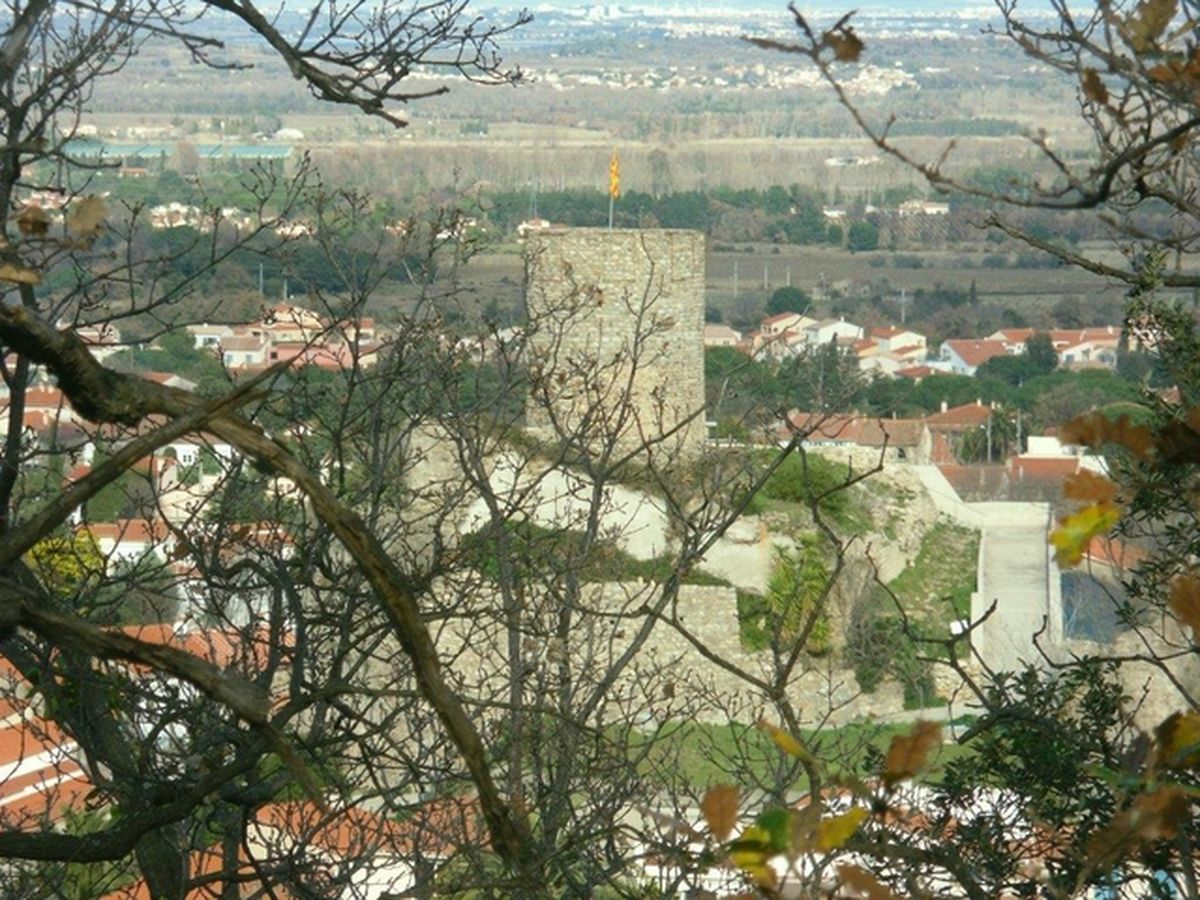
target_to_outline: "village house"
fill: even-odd
[[[870,458],[924,464],[929,462],[932,448],[931,433],[921,419],[890,419],[852,414],[836,414],[816,413],[793,410],[789,415],[782,439],[789,440],[798,432],[805,435],[802,442],[804,448],[844,453],[848,461],[857,462],[861,459],[855,451],[870,450]]]
[[[534,217],[519,223],[516,227],[517,237],[519,241],[524,241],[530,233],[545,231],[554,227],[553,223],[543,218]]]
[[[214,348],[220,345],[222,341],[234,335],[234,328],[226,324],[216,324],[203,323],[203,324],[186,326],[186,330],[193,337],[195,349]]]
[[[931,448],[930,461],[935,464],[954,463],[959,459],[964,443],[968,438],[986,432],[994,412],[991,407],[977,400],[975,403],[952,407],[943,402],[941,411],[927,416],[922,420],[930,432]]]
[[[706,323],[703,328],[703,340],[705,348],[714,347],[737,347],[742,338],[742,334],[725,324],[713,323]]]
[[[928,353],[925,335],[901,327],[889,326],[868,329],[866,336],[853,344],[853,350],[859,361],[859,369],[865,372],[874,372],[893,377],[901,370],[923,362]]]
[[[60,329],[71,327],[96,360],[101,362],[110,356],[124,348],[120,331],[114,326],[108,323],[79,325],[65,320],[60,320],[55,326]]]
[[[842,344],[851,345],[856,341],[863,338],[864,332],[862,327],[848,321],[843,317],[824,319],[807,326],[804,330],[809,344],[814,345],[822,345],[834,341]]]
[[[290,303],[280,303],[266,309],[258,321],[231,325],[206,324],[186,326],[196,348],[210,348],[218,352],[224,366],[232,371],[256,370],[281,362],[293,362],[298,365],[313,365],[332,370],[373,365],[378,356],[380,333],[373,318],[367,317],[358,320],[346,319],[333,322],[316,312]]]
[[[759,331],[764,338],[779,336],[789,332],[802,333],[812,326],[818,324],[817,320],[799,313],[785,312],[763,319],[760,325]]]
[[[1016,351],[1010,350],[1010,345],[1003,340],[948,339],[941,344],[938,357],[945,370],[953,374],[974,376],[978,368],[986,361],[999,356],[1014,355]]]
[[[110,567],[117,562],[136,564],[144,559],[154,556],[163,559],[170,557],[175,546],[175,538],[164,521],[139,518],[102,522],[86,523],[83,528],[96,542],[98,548]]]
[[[160,372],[146,372],[141,375],[142,378],[164,386],[186,391],[195,391],[197,384],[174,373]]]
[[[1121,326],[1108,325],[1076,329],[1052,329],[1046,332],[1058,357],[1060,366],[1072,369],[1102,367],[1115,369],[1122,332]],[[1003,341],[1010,355],[1024,353],[1027,340],[1039,332],[1030,328],[999,329],[985,339]]]
[[[12,664],[5,659],[0,665],[0,676],[9,688],[0,711],[0,827],[16,830],[28,827],[30,822],[59,818],[65,810],[79,804],[92,788],[79,761],[80,752],[77,744],[52,721],[38,714],[32,690]]]
[[[807,332],[789,330],[774,334],[766,334],[756,332],[750,336],[751,355],[758,361],[782,361],[803,355],[809,347]]]
[[[903,217],[916,216],[947,216],[950,211],[950,204],[945,202],[939,202],[924,200],[912,199],[900,203],[897,210],[899,216]]]
[[[247,334],[241,335],[236,334],[222,340],[219,345],[223,365],[232,370],[265,367],[267,363],[268,342],[264,337]]]

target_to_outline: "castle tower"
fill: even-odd
[[[609,442],[619,453],[645,445],[653,455],[698,452],[705,437],[703,331],[705,268],[704,234],[682,230],[599,229],[554,229],[531,236],[527,257],[527,309],[529,316],[531,389],[526,418],[530,431],[544,439],[582,441],[594,450]]]

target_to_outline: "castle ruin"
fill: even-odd
[[[566,440],[595,449],[608,446],[619,452],[645,447],[652,455],[698,452],[705,438],[703,330],[705,259],[704,235],[691,230],[554,229],[531,236],[527,254],[527,308],[530,324],[529,349],[531,388],[525,419],[532,433],[547,440]]]

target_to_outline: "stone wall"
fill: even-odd
[[[565,599],[575,611],[569,644],[554,638],[552,621],[538,622],[536,615],[523,623],[524,683],[534,696],[557,697],[564,686],[562,665],[569,666],[571,689],[581,695],[602,684],[608,684],[599,714],[608,720],[620,719],[646,723],[677,718],[718,723],[751,722],[772,714],[768,698],[735,670],[769,682],[773,666],[771,651],[750,652],[741,646],[735,590],[726,586],[681,585],[676,602],[665,610],[618,679],[607,681],[612,667],[642,636],[642,627],[651,621],[645,609],[659,598],[659,586],[634,581],[583,585],[580,594],[568,599],[549,584],[525,593],[524,602],[533,609],[544,604],[534,597],[541,593],[547,614],[557,618]],[[474,614],[449,617],[434,630],[437,646],[451,683],[469,698],[498,698],[504,696],[513,673],[506,660],[511,638],[501,618],[502,599],[476,581],[459,586],[441,585],[446,607],[459,605],[447,593],[472,598]],[[890,684],[873,695],[861,695],[852,672],[841,667],[839,653],[800,662],[787,688],[806,725],[844,722],[868,715],[901,713],[900,688]]]
[[[532,386],[526,421],[535,435],[552,441],[573,433],[591,443],[613,441],[621,448],[656,442],[663,452],[698,449],[705,436],[703,338],[705,250],[703,233],[682,230],[556,229],[531,236],[528,251],[527,307],[530,321],[529,355]]]

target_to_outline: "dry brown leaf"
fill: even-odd
[[[82,237],[93,237],[98,233],[107,213],[107,204],[103,197],[93,195],[84,198],[72,204],[66,216],[66,229],[72,234]]]
[[[38,285],[41,281],[41,275],[36,271],[25,266],[9,262],[2,262],[0,266],[0,281],[30,285]]]
[[[794,859],[818,849],[822,825],[821,810],[820,805],[816,803],[810,803],[793,810],[790,819],[791,832],[790,837],[790,858]]]
[[[1200,713],[1191,712],[1185,713],[1175,712],[1155,728],[1155,765],[1167,768],[1195,768],[1200,761]]]
[[[1152,50],[1163,35],[1177,11],[1177,0],[1142,0],[1124,22],[1124,30],[1129,43],[1136,52],[1143,53]]]
[[[1181,70],[1175,66],[1168,63],[1162,63],[1151,67],[1146,70],[1146,74],[1151,80],[1161,84],[1168,84],[1177,80],[1181,75]]]
[[[1067,479],[1064,485],[1064,498],[1090,503],[1111,503],[1115,501],[1118,493],[1118,486],[1111,479],[1086,469],[1082,469]]]
[[[850,26],[838,31],[827,32],[824,36],[825,43],[833,50],[835,59],[841,62],[858,62],[865,45]]]
[[[1104,83],[1095,69],[1090,67],[1083,70],[1082,81],[1082,90],[1085,97],[1089,100],[1100,105],[1107,105],[1109,98],[1109,93]]]
[[[1184,791],[1176,787],[1162,787],[1150,793],[1139,795],[1130,807],[1117,813],[1109,824],[1092,835],[1086,848],[1085,863],[1102,871],[1107,870],[1138,850],[1145,844],[1156,840],[1173,838],[1181,825],[1190,818],[1190,802]]]
[[[942,729],[939,724],[927,721],[918,721],[908,735],[897,735],[893,737],[887,754],[883,779],[886,786],[891,787],[897,783],[916,774],[927,765],[929,756],[933,750],[940,746]]]
[[[1183,623],[1193,630],[1193,640],[1200,640],[1200,575],[1193,571],[1178,576],[1170,583],[1169,600],[1171,608]]]
[[[739,788],[731,785],[716,785],[707,791],[701,801],[701,810],[708,825],[714,836],[721,842],[727,840],[737,822],[739,809]]]
[[[852,865],[838,865],[837,870],[838,876],[843,886],[852,890],[866,900],[899,900],[896,894],[877,880],[874,875],[858,866]]]
[[[1128,416],[1123,415],[1113,420],[1098,412],[1091,412],[1076,417],[1064,424],[1060,430],[1060,438],[1063,443],[1085,445],[1097,450],[1107,444],[1117,444],[1125,447],[1140,459],[1148,461],[1155,455],[1157,442],[1155,435],[1148,427],[1134,424]]]
[[[29,203],[22,208],[15,219],[22,235],[37,237],[44,236],[48,231],[51,221],[50,216],[38,203]]]

